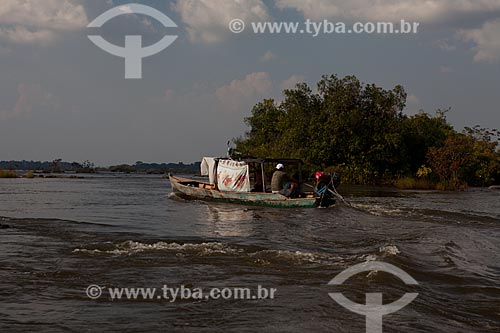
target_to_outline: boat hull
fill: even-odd
[[[207,188],[202,188],[198,185],[203,183],[184,178],[177,177],[170,175],[169,177],[173,192],[180,197],[187,199],[194,199],[207,201],[220,202],[239,204],[254,206],[261,206],[283,208],[314,208],[319,206],[319,198],[297,198],[291,199],[279,194],[271,193],[237,192],[223,192]]]

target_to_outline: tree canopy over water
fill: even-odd
[[[434,116],[424,112],[411,116],[403,114],[407,96],[403,87],[398,85],[389,91],[373,84],[365,84],[353,75],[340,78],[336,75],[321,77],[315,93],[306,83],[298,83],[294,89],[284,90],[282,102],[266,99],[253,106],[251,117],[244,119],[250,130],[243,137],[236,139],[237,151],[250,156],[278,158],[282,157],[299,158],[305,161],[310,169],[334,169],[340,171],[347,182],[360,184],[381,183],[404,177],[425,177],[440,183],[445,187],[452,187],[464,182],[474,185],[486,185],[499,180],[500,168],[500,155],[497,148],[498,131],[478,127],[468,128],[459,134],[446,120],[446,110],[438,110]]]

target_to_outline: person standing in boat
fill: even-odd
[[[272,177],[271,183],[271,187],[272,193],[278,193],[283,195],[287,197],[291,197],[295,192],[297,185],[293,180],[284,170],[284,165],[280,163],[276,165],[276,169]]]

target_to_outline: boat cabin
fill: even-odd
[[[223,191],[248,192],[266,193],[271,192],[271,180],[277,164],[280,163],[285,165],[285,170],[292,178],[297,180],[300,185],[302,181],[301,169],[303,164],[300,159],[292,159],[256,158],[252,158],[237,160],[222,158],[204,157],[201,164],[201,175],[209,177],[209,184],[208,188]]]

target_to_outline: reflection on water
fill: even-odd
[[[243,206],[231,205],[206,204],[206,216],[199,217],[201,221],[205,219],[212,225],[214,234],[219,236],[228,237],[249,237],[252,233],[252,229],[251,231],[252,224],[247,222],[257,218],[254,210],[247,209]]]

